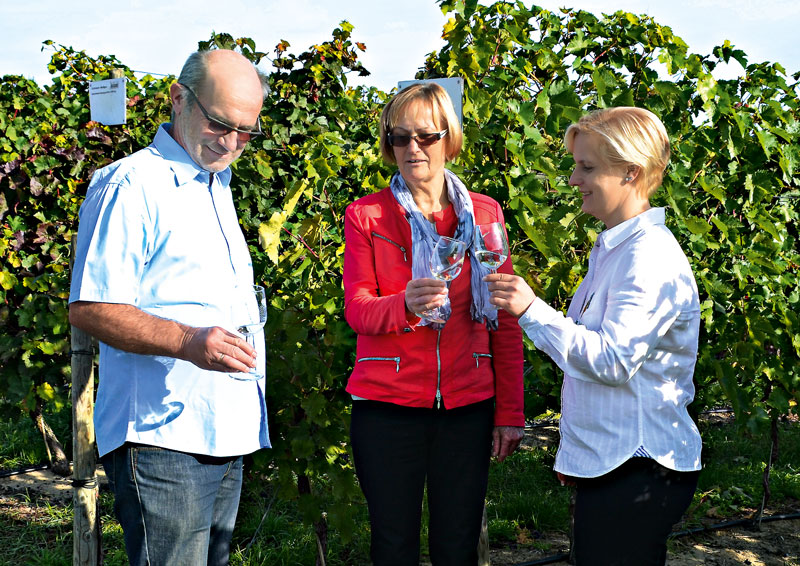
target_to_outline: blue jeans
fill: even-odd
[[[222,566],[229,564],[229,549],[238,508],[242,482],[242,457],[221,458],[183,453],[150,446],[126,444],[100,458],[116,500],[114,504],[115,514],[123,529],[126,549],[131,566],[197,565]]]

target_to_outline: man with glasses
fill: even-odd
[[[229,186],[232,164],[250,140],[261,134],[259,115],[267,90],[265,77],[244,57],[232,51],[218,50],[192,53],[170,91],[173,107],[171,124],[162,124],[150,146],[95,173],[82,206],[70,298],[70,323],[100,339],[100,378],[95,413],[98,450],[115,498],[115,513],[122,526],[131,565],[226,565],[242,486],[242,456],[269,445],[263,379],[252,381],[236,379],[255,366],[263,376],[265,353],[263,336],[254,349],[234,330],[253,283],[252,262],[238,222]]]

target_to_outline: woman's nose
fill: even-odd
[[[579,181],[576,174],[577,170],[573,170],[572,174],[570,176],[568,181],[570,186],[577,186],[579,183]]]

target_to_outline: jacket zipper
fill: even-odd
[[[441,329],[437,331],[437,342],[436,346],[437,364],[437,379],[436,402],[436,408],[441,409],[442,397],[440,386],[441,384],[441,366],[440,347]]]
[[[370,361],[394,361],[396,365],[396,373],[400,373],[399,372],[400,357],[366,357],[362,358],[358,358],[357,362]]]
[[[483,357],[492,358],[492,354],[473,353],[473,356],[475,360],[476,364],[476,368],[479,368],[479,358]]]
[[[403,253],[404,261],[407,262],[407,255],[405,247],[395,242],[388,238],[373,231],[372,235],[381,239],[395,246]]]

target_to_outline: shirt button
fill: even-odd
[[[403,332],[407,333],[412,331],[412,329],[407,327],[403,329]]]

